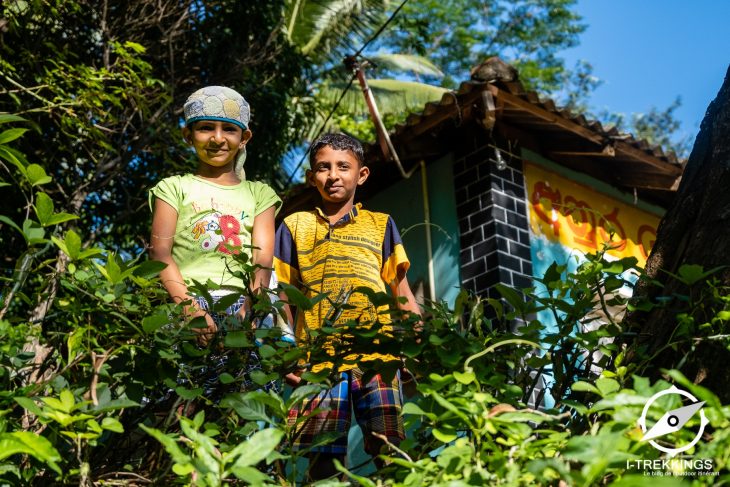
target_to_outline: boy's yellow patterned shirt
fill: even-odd
[[[347,303],[353,308],[344,310],[335,322],[342,323],[352,320],[368,323],[375,321],[377,313],[383,309],[376,309],[363,293],[349,293],[353,288],[368,287],[376,291],[385,292],[386,286],[395,281],[399,270],[404,273],[410,265],[395,223],[389,215],[365,210],[359,204],[333,226],[319,208],[313,211],[295,213],[287,217],[277,230],[274,266],[278,281],[296,286],[310,299],[321,293],[327,293],[330,300],[338,302],[347,295]],[[307,346],[310,339],[308,331],[320,328],[324,319],[333,311],[329,300],[323,298],[309,311],[298,310],[295,333],[299,346]],[[359,357],[355,355],[345,357],[346,361],[399,360],[395,356],[371,353]],[[319,364],[312,367],[315,372],[332,364]],[[380,314],[381,323],[390,319],[387,314]],[[341,369],[353,368],[357,365],[349,365]]]

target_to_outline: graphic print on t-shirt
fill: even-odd
[[[205,214],[192,225],[192,230],[193,238],[200,243],[201,249],[206,252],[216,250],[223,253],[230,254],[237,254],[242,243],[239,236],[241,224],[235,216],[231,215],[223,215],[218,212]],[[237,247],[233,250],[229,247]]]

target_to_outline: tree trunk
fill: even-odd
[[[727,266],[715,274],[725,286],[730,286],[730,68],[718,95],[708,108],[684,172],[675,201],[659,225],[656,241],[646,265],[647,279],[641,281],[634,295],[651,299],[661,295],[668,296],[674,293],[687,295],[695,291],[663,271],[675,274],[683,264],[699,264],[707,270],[720,266]],[[678,307],[672,305],[647,312],[636,312],[629,315],[625,322],[631,330],[639,333],[634,350],[645,350],[650,356],[656,354],[650,362],[648,372],[656,375],[660,368],[680,368],[691,381],[700,382],[725,400],[730,399],[730,391],[727,387],[730,377],[727,365],[730,361],[730,353],[722,342],[708,340],[696,341],[697,348],[688,347],[675,349],[666,347],[676,328]],[[664,288],[650,284],[649,279],[659,282]]]

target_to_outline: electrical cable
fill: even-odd
[[[349,82],[342,92],[339,98],[327,116],[313,139],[313,141],[319,137],[325,128],[327,123],[339,106],[344,97],[349,90],[357,76],[353,74],[351,77]],[[303,154],[295,168],[290,174],[285,184],[287,188],[307,157],[311,148],[312,143],[310,142],[309,146]]]
[[[379,36],[405,5],[409,0],[403,0],[403,2],[395,9],[391,15],[386,21],[364,44],[354,55],[353,57],[356,57],[360,56],[367,46]]]

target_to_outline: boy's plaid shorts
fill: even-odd
[[[336,454],[347,454],[347,441],[351,418],[351,407],[354,411],[356,420],[365,435],[376,432],[386,436],[392,443],[397,444],[405,438],[403,422],[401,415],[402,403],[399,374],[389,383],[384,382],[379,373],[366,383],[363,382],[363,372],[357,368],[342,373],[340,382],[332,388],[303,403],[299,408],[294,408],[290,411],[288,419],[289,426],[295,426],[298,418],[306,415],[319,408],[320,412],[302,421],[296,428],[292,447],[296,450],[308,449],[312,452]],[[317,441],[321,441],[323,434],[337,435],[333,442],[312,447]]]

